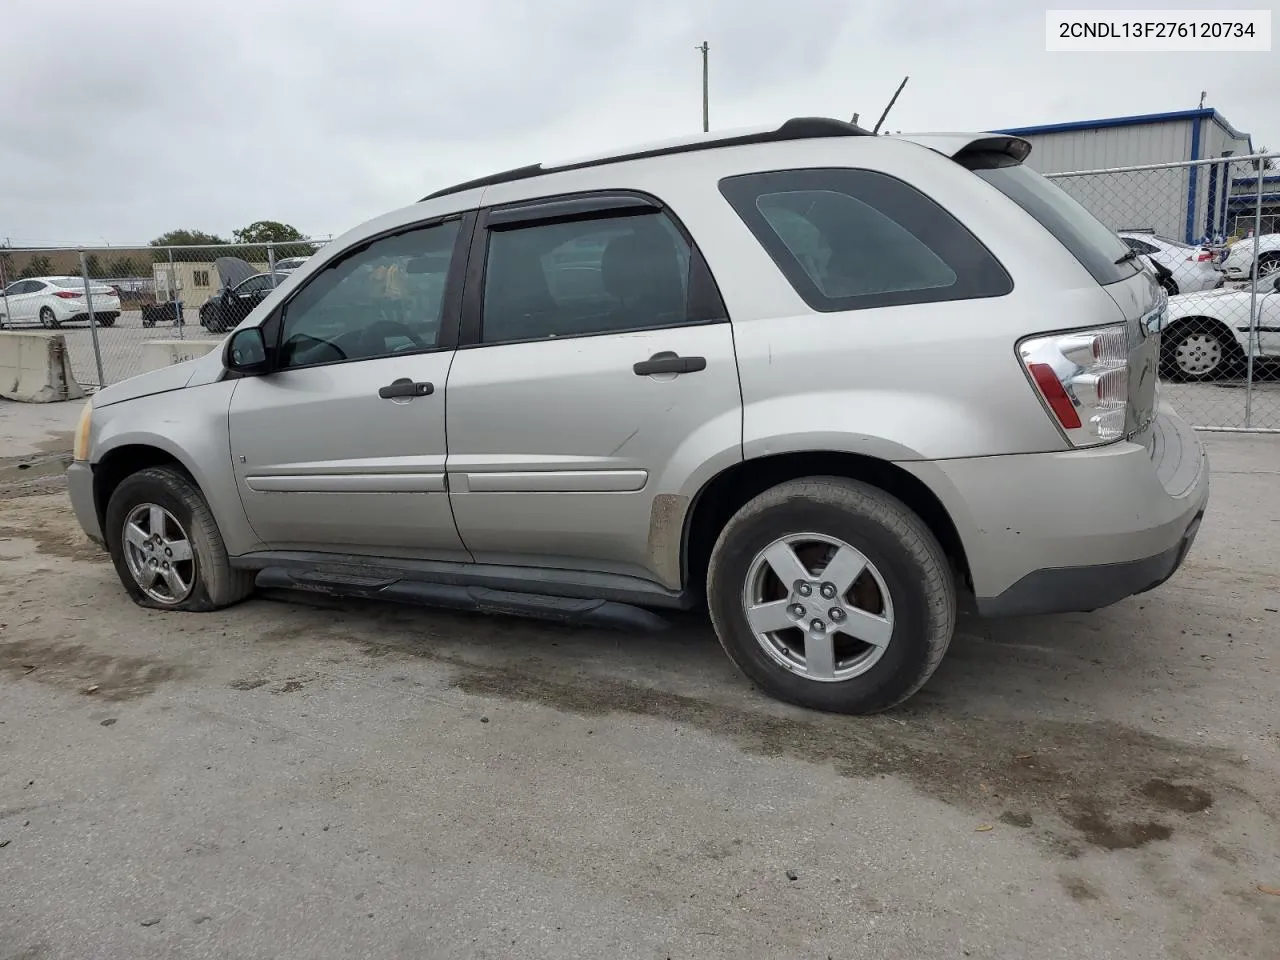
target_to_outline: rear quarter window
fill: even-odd
[[[997,259],[950,213],[902,180],[874,171],[843,168],[819,168],[750,174],[721,180],[720,190],[807,305],[817,311],[830,312],[908,304],[1004,296],[1013,289],[1012,280]]]
[[[1002,154],[975,154],[966,158],[965,165],[978,176],[1016,203],[1055,237],[1102,286],[1128,279],[1141,270],[1140,262],[1135,258],[1119,262],[1131,248],[1075,199],[1042,175]]]

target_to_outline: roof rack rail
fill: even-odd
[[[580,169],[625,161],[733,146],[762,143],[843,136],[875,136],[871,132],[855,124],[831,118],[817,117],[791,118],[776,128],[720,138],[705,139],[665,146],[630,151],[563,165],[545,167],[540,163],[531,164],[467,181],[438,190],[422,198],[423,201],[458,193],[477,188],[526,179],[549,173]]]

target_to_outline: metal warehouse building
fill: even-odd
[[[1256,173],[1249,164],[1219,164],[1062,178],[1056,182],[1113,229],[1146,229],[1170,238],[1194,242],[1207,233],[1229,235],[1253,210]],[[1254,150],[1250,136],[1237,130],[1212,107],[1193,110],[1024,127],[997,131],[1026,138],[1034,145],[1028,164],[1041,173],[1050,174],[1249,155]]]

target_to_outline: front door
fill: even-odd
[[[269,548],[352,553],[427,559],[467,559],[451,513],[445,482],[445,387],[453,350],[462,279],[460,265],[451,276],[455,247],[462,242],[462,220],[456,218],[383,236],[328,265],[295,292],[263,326],[269,341],[278,341],[274,373],[241,379],[233,393],[230,411],[230,449],[244,507],[253,529]]]
[[[448,385],[449,479],[454,512],[463,540],[478,562],[632,575],[678,588],[681,523],[699,475],[712,464],[726,466],[741,459],[741,400],[731,326],[702,258],[665,210],[635,198],[589,196],[491,211],[475,236],[461,346],[453,362]]]
[[[31,291],[43,290],[43,285],[40,281],[24,280],[10,285],[7,289],[6,296],[8,307],[8,320],[13,323],[28,322],[37,319],[37,302],[40,298]],[[1,307],[4,301],[0,301]]]

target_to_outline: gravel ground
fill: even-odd
[[[148,613],[127,601],[108,562],[80,534],[58,484],[65,422],[43,435],[7,440],[0,466],[0,959],[594,957],[687,958],[1276,958],[1280,934],[1279,578],[1280,441],[1260,436],[1209,437],[1215,475],[1210,512],[1184,571],[1162,589],[1095,614],[996,622],[966,620],[938,674],[904,709],[868,720],[831,717],[784,706],[749,688],[698,619],[678,619],[666,633],[635,636],[404,608],[260,598],[220,614]]]

